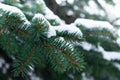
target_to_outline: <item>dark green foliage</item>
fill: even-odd
[[[0,57],[6,55],[12,59],[12,63],[11,61],[10,66],[9,72],[4,75],[0,70],[0,79],[7,80],[8,80],[9,77],[14,80],[22,79],[21,76],[24,77],[25,80],[29,80],[29,72],[31,72],[33,68],[34,69],[33,73],[38,76],[44,80],[83,80],[82,78],[82,74],[85,73],[87,78],[92,76],[95,80],[119,80],[120,78],[120,71],[112,64],[115,62],[120,64],[120,60],[114,60],[110,61],[103,58],[103,56],[101,52],[94,49],[86,50],[80,45],[82,42],[86,42],[91,44],[97,49],[100,45],[104,50],[109,51],[120,51],[120,47],[116,41],[118,37],[114,30],[112,30],[105,28],[99,28],[102,26],[97,26],[93,28],[88,28],[85,26],[77,24],[74,25],[74,28],[76,25],[78,29],[82,31],[82,33],[72,32],[72,33],[68,31],[60,31],[53,28],[57,27],[60,27],[66,25],[61,25],[61,22],[57,21],[56,15],[52,13],[48,16],[52,17],[56,17],[54,18],[47,18],[48,12],[46,12],[47,7],[46,6],[43,0],[3,0],[3,3],[0,3],[0,53]],[[50,32],[51,33],[50,29],[52,28],[55,30],[51,31],[57,33],[49,37],[48,36]],[[86,17],[92,18],[92,19],[97,17],[94,15],[91,16],[87,13]],[[89,0],[85,0],[80,2],[88,5]],[[100,17],[100,19],[107,20],[105,17]],[[13,10],[10,10],[3,7],[7,7]],[[3,54],[2,50],[6,51]],[[1,77],[4,76],[5,78]],[[14,11],[15,8],[16,11]],[[31,4],[33,5],[28,5]],[[82,35],[83,32],[83,37]]]
[[[75,42],[73,41],[82,41],[83,39],[80,34],[76,33],[70,33],[66,31],[62,31],[64,32],[57,32],[59,38],[60,37],[64,37],[65,40],[71,41]]]
[[[91,43],[97,46],[98,44],[102,46],[105,50],[110,51],[119,51],[120,50],[120,46],[119,45],[116,41],[116,40],[118,36],[115,32],[115,31],[111,29],[112,30],[105,28],[101,28],[97,27],[93,28],[85,28],[87,27],[77,25],[83,32],[85,38],[87,42]]]
[[[109,61],[104,59],[103,60],[103,55],[99,52],[93,50],[87,51],[82,48],[83,47],[77,46],[75,47],[78,47],[82,52],[83,50],[85,62],[87,62],[86,65],[87,63],[85,73],[87,73],[88,77],[94,75],[94,79],[97,80],[106,80],[106,79],[110,80],[114,80],[118,79],[119,80],[120,76],[119,78],[120,74],[118,73],[120,73],[118,69],[113,65],[114,64]]]
[[[44,17],[42,14],[35,14],[35,15],[31,21],[28,21],[26,18],[20,11],[16,12],[5,11],[4,8],[0,8],[2,14],[4,19],[0,22],[2,27],[0,28],[2,32],[1,34],[0,43],[3,49],[5,50],[15,57],[16,60],[14,61],[15,63],[13,67],[15,68],[14,70],[14,74],[15,76],[19,76],[20,73],[22,75],[20,76],[25,76],[25,75],[33,65],[39,64],[41,66],[39,67],[46,66],[49,64],[51,68],[60,73],[62,73],[66,71],[72,70],[73,72],[80,71],[84,68],[84,62],[81,56],[81,53],[75,49],[74,48],[73,44],[65,41],[62,41],[58,38],[60,37],[54,38],[47,38],[48,31],[51,25],[50,24]],[[79,38],[79,36],[75,36],[77,37],[73,37],[73,39],[76,38],[80,39]],[[64,37],[64,35],[61,35],[61,37]],[[11,6],[10,8],[12,8]]]

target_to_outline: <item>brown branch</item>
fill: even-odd
[[[70,61],[74,64],[76,64],[76,61],[68,54],[64,51],[63,50],[61,51],[62,53],[62,54],[66,55],[66,57],[70,59]],[[60,50],[62,50],[61,49],[57,49]]]
[[[39,31],[42,30],[42,26],[40,25],[36,25],[36,26]]]
[[[9,20],[19,23],[17,22],[21,20],[17,19],[11,18],[6,18],[7,22]]]
[[[44,66],[45,65],[41,62],[43,61],[41,61],[37,58],[34,59],[39,63],[39,64]]]
[[[21,29],[12,27],[13,26],[6,24],[2,24],[5,26],[5,30],[8,26],[12,26],[8,28],[12,29],[11,30],[18,32],[29,37],[30,36],[29,32],[25,31]],[[0,22],[0,24],[1,24],[1,23]]]
[[[72,64],[77,64],[75,59],[72,58],[68,53],[61,49],[57,46],[50,43],[48,45],[58,50],[70,60]]]
[[[33,55],[35,51],[36,47],[35,45],[27,56],[23,63],[22,62],[20,69],[19,67],[19,72],[22,72],[24,69],[27,63],[29,62]]]
[[[50,49],[49,51],[48,46],[46,43],[44,43],[45,47],[47,50],[53,57],[60,67],[63,67],[62,63],[60,63],[60,61],[54,53],[50,53]]]
[[[30,34],[28,32],[18,28],[11,27],[11,29],[16,31],[17,32],[27,36],[28,37],[30,37]]]

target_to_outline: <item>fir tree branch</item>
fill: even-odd
[[[44,47],[48,52],[51,56],[52,54],[52,58],[55,59],[55,60],[60,67],[64,67],[63,66],[61,62],[58,58],[54,53],[51,53],[50,48],[49,44],[48,46],[47,43],[44,42],[45,47]]]
[[[12,26],[8,24],[4,24],[0,23],[4,26],[4,29],[1,29],[1,33],[0,36],[1,36],[3,32],[7,29],[11,30],[10,34],[14,33],[15,32],[17,32],[17,34],[20,33],[20,34],[25,36],[26,37],[30,37],[30,33],[26,30],[25,30],[18,28],[12,27]],[[13,33],[11,33],[11,32],[12,32]]]
[[[72,64],[76,64],[76,63],[75,59],[71,56],[65,51],[63,50],[59,47],[53,44],[52,45],[49,41],[48,45],[51,47],[52,47],[61,52],[61,54],[65,55],[70,61]]]
[[[27,64],[28,64],[32,57],[35,52],[36,46],[37,45],[35,45],[27,56],[25,60],[24,59],[24,63],[22,63],[19,69],[19,74],[21,71],[22,73],[24,69]]]
[[[45,66],[45,64],[42,64],[44,63],[37,58],[34,58],[35,61],[37,61],[37,63],[43,66]]]
[[[30,37],[30,33],[27,33],[29,32],[18,28],[11,27],[11,30],[15,30],[14,31],[19,33],[28,37]]]
[[[61,32],[57,32],[57,37],[62,37],[66,40],[71,41],[81,41],[82,40],[82,36],[79,34],[75,32],[73,33],[68,33],[67,31],[63,31]]]

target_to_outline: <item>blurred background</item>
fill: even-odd
[[[119,9],[120,5],[120,0],[45,0],[46,5],[57,15],[64,20],[65,20],[65,22],[69,24],[70,23],[71,23],[77,18],[85,18],[89,19],[100,20],[104,21],[106,20],[110,22],[111,23],[113,24],[111,25],[115,25],[115,27],[119,25],[120,25],[119,23],[120,15]]]
[[[91,40],[93,41],[87,40],[88,37],[86,37],[86,42],[84,44],[84,42],[77,46],[84,54],[85,52],[85,60],[87,63],[87,65],[85,71],[82,72],[77,74],[70,74],[66,73],[59,76],[55,73],[50,70],[50,71],[46,68],[40,72],[36,69],[32,71],[28,74],[29,79],[25,79],[25,80],[116,80],[120,80],[120,38],[117,38],[116,43],[109,43],[106,45],[103,41],[103,43],[100,41],[95,39]],[[58,16],[66,24],[70,24],[74,22],[77,18],[87,19],[103,21],[108,21],[114,28],[119,37],[120,37],[120,0],[44,0],[45,2],[45,3],[50,10],[54,12],[54,14]],[[16,78],[12,77],[11,70],[11,64],[13,64],[14,57],[7,54],[0,46],[0,80],[24,80],[24,79],[25,78],[20,77]],[[103,47],[99,46],[99,47],[97,46],[97,47],[100,51],[93,50],[91,49],[97,45],[95,44],[101,43]],[[19,0],[22,2],[28,1],[30,0]],[[5,0],[0,0],[0,2],[3,2]],[[109,46],[111,47],[112,45],[112,48],[108,48]],[[99,43],[95,43],[94,45],[94,42],[98,42]],[[115,46],[115,47],[113,46],[114,44]],[[87,54],[88,52],[89,54],[89,55]],[[66,75],[67,77],[67,78],[65,77]],[[94,33],[93,34],[95,37]]]

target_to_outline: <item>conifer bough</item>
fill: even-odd
[[[38,64],[39,64],[41,68],[43,64],[45,66],[49,65],[52,66],[50,67],[56,71],[61,72],[63,72],[68,71],[72,69],[74,71],[79,71],[83,69],[84,67],[83,63],[84,63],[80,53],[75,49],[73,44],[72,43],[65,40],[61,40],[60,36],[61,37],[67,36],[71,36],[73,40],[79,39],[82,37],[81,32],[77,27],[74,28],[78,30],[77,31],[75,30],[71,32],[69,32],[69,27],[66,27],[65,32],[64,30],[60,31],[59,27],[58,29],[51,25],[44,16],[40,13],[34,14],[33,18],[30,20],[27,19],[23,12],[19,9],[15,7],[0,3],[0,19],[1,17],[0,24],[0,43],[3,49],[5,50],[15,57],[14,68],[14,75],[17,76],[20,74],[24,75],[25,73],[29,71],[30,67],[30,66]],[[72,37],[74,33],[77,36]]]
[[[14,73],[14,76],[28,76],[29,72],[32,70],[30,69],[35,69],[34,73],[39,76],[46,80],[46,74],[50,73],[49,74],[48,76],[47,74],[48,80],[82,80],[82,74],[86,74],[89,77],[93,76],[94,80],[99,80],[106,79],[106,76],[110,80],[119,80],[120,78],[120,71],[114,66],[114,62],[119,63],[120,61],[118,60],[113,60],[111,61],[103,58],[105,52],[106,53],[110,51],[120,51],[120,46],[117,41],[119,38],[118,34],[116,33],[116,29],[109,23],[105,21],[98,21],[87,19],[82,19],[78,18],[75,22],[70,24],[66,24],[56,15],[46,6],[43,0],[2,0],[0,4],[0,49],[4,50],[6,54],[13,57],[13,62],[12,69]],[[8,74],[8,78],[11,77]],[[28,77],[24,78],[28,80]]]

